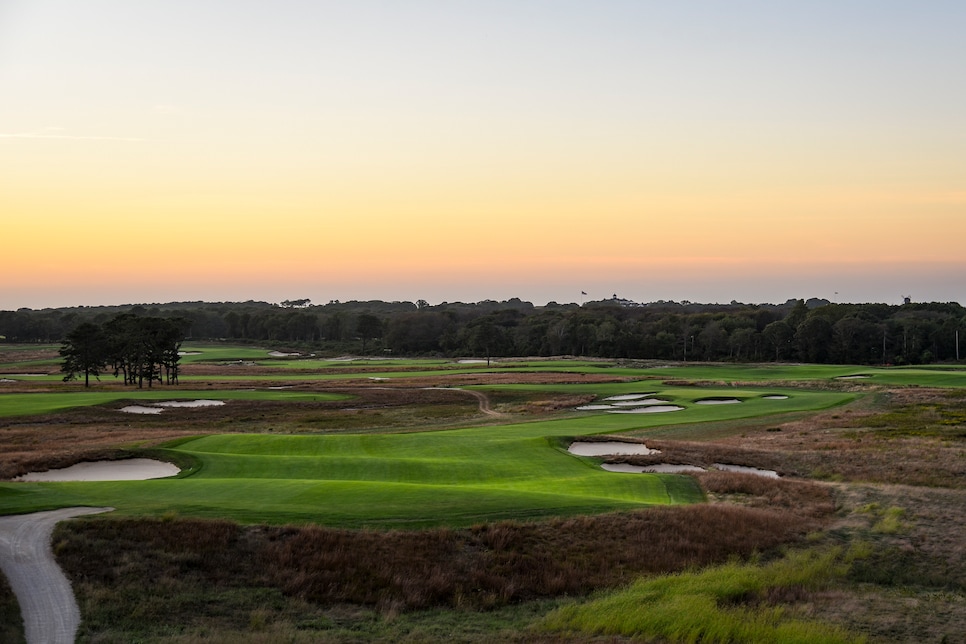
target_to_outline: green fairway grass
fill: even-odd
[[[747,417],[791,410],[819,409],[852,400],[852,394],[800,391],[785,401],[762,400],[760,391],[744,389],[705,389],[690,387],[661,390],[658,394],[686,407],[684,411],[667,414],[579,413],[557,420],[417,433],[348,435],[215,435],[169,444],[171,460],[197,462],[188,476],[161,480],[117,483],[25,483],[0,485],[0,513],[22,512],[71,505],[113,506],[120,515],[177,515],[228,518],[251,523],[317,523],[348,527],[409,527],[437,525],[465,525],[493,519],[526,519],[544,516],[593,513],[659,504],[696,502],[703,496],[691,477],[610,473],[599,468],[599,459],[573,457],[560,446],[576,436],[627,431],[670,424]],[[742,405],[696,406],[695,399],[725,395],[747,399]],[[296,392],[217,392],[242,395],[271,394],[270,399],[307,396]],[[615,390],[612,385],[573,385],[603,395]],[[551,389],[567,391],[569,386],[557,385]]]

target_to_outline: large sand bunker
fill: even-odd
[[[700,472],[706,470],[697,466],[680,464],[659,464],[643,466],[635,465],[624,463],[604,463],[600,466],[606,471],[624,473],[669,473],[674,474],[688,472]]]
[[[651,405],[647,406],[625,409],[613,409],[608,411],[608,413],[621,414],[657,413],[662,413],[682,410],[686,408],[676,405]]]
[[[652,398],[643,398],[635,400],[617,401],[612,404],[613,407],[637,407],[653,405],[659,405],[668,404],[670,401],[658,398]]]
[[[120,411],[125,413],[144,414],[159,414],[166,408],[196,408],[218,406],[224,405],[225,401],[201,399],[181,401],[166,401],[154,403],[147,405],[132,405],[121,408]]]
[[[605,441],[601,442],[579,441],[571,444],[568,449],[569,453],[580,456],[632,455],[642,455],[657,454],[661,451],[648,448],[644,443],[634,443],[618,441]]]
[[[73,482],[146,480],[174,476],[182,470],[170,463],[150,459],[136,458],[132,459],[109,461],[84,462],[65,468],[25,474],[13,480],[28,482]]]
[[[725,471],[750,474],[753,474],[770,478],[779,478],[778,472],[771,470],[767,470],[753,467],[727,464],[715,463],[712,465],[717,469]]]
[[[164,409],[160,407],[152,407],[137,405],[129,405],[131,406],[126,406],[120,409],[120,412],[138,414],[160,414]]]

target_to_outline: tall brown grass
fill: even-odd
[[[146,592],[167,593],[183,583],[266,586],[317,604],[352,603],[393,611],[433,607],[490,608],[536,598],[584,594],[592,590],[624,584],[642,573],[671,572],[749,555],[799,538],[812,527],[815,519],[788,510],[720,505],[700,505],[558,519],[533,523],[499,522],[469,528],[386,532],[341,530],[321,527],[242,527],[222,521],[121,519],[75,522],[59,528],[55,542],[59,558],[72,577],[101,587],[136,578]]]

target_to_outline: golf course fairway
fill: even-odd
[[[0,515],[71,506],[112,506],[118,515],[222,517],[246,523],[299,524],[384,528],[469,525],[492,520],[595,513],[646,506],[700,502],[704,496],[691,477],[660,474],[627,474],[607,472],[599,467],[600,459],[576,457],[565,452],[567,443],[575,437],[661,427],[663,432],[672,431],[674,425],[824,408],[851,400],[854,396],[839,392],[797,392],[786,400],[765,400],[765,390],[684,388],[662,388],[655,394],[684,408],[672,414],[575,414],[556,420],[427,432],[312,435],[220,434],[178,440],[165,445],[156,453],[182,466],[181,475],[166,479],[116,482],[0,483]],[[703,406],[695,402],[708,396],[738,396],[743,404]],[[596,385],[601,395],[635,388],[634,383]],[[574,384],[573,390],[587,391],[595,386]]]

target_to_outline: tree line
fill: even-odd
[[[61,367],[66,382],[83,376],[86,388],[92,375],[96,378],[111,368],[114,378],[121,377],[124,384],[142,388],[146,381],[149,388],[154,383],[178,384],[180,356],[179,350],[184,339],[184,320],[174,317],[139,316],[132,313],[123,313],[102,324],[90,321],[83,321],[66,334],[59,352],[63,360]]]
[[[966,340],[966,309],[957,303],[838,304],[820,300],[790,300],[782,304],[699,304],[687,302],[657,302],[632,307],[616,299],[582,304],[549,304],[541,307],[514,298],[503,302],[447,303],[362,301],[311,305],[295,299],[284,306],[261,302],[223,303],[198,302],[110,307],[0,311],[0,334],[8,342],[57,342],[83,322],[103,325],[119,314],[142,318],[179,319],[186,338],[269,344],[321,354],[477,356],[485,357],[570,355],[607,358],[745,362],[784,361],[863,364],[917,364],[960,359],[959,338]]]

